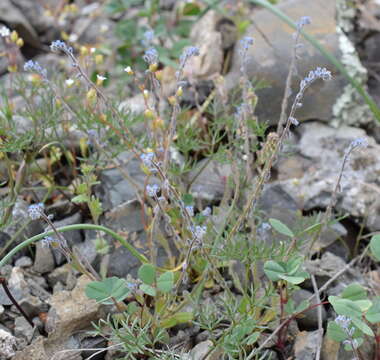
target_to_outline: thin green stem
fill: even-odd
[[[102,231],[107,234],[111,236],[118,241],[135,257],[143,263],[148,263],[148,259],[142,254],[141,254],[130,244],[121,236],[112,230],[103,226],[99,225],[87,224],[74,224],[55,229],[58,232],[64,232],[72,230],[95,230]],[[24,248],[32,244],[37,241],[42,240],[44,237],[54,235],[55,231],[51,230],[37,235],[30,238],[24,241],[11,250],[11,251],[0,260],[0,268],[6,264],[14,255]]]

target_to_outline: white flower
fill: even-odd
[[[0,29],[0,36],[2,37],[6,37],[10,35],[11,34],[10,29],[5,26],[2,26]]]
[[[130,66],[126,66],[128,67],[124,68],[124,72],[125,72],[130,75],[133,74],[133,71],[131,67]]]
[[[65,84],[69,87],[70,87],[74,84],[74,80],[70,78],[66,80],[65,79]]]
[[[109,30],[109,26],[106,24],[102,24],[100,27],[100,32],[103,33],[107,32]]]
[[[90,52],[91,54],[95,53],[97,49],[95,47],[91,47],[90,50]]]
[[[107,78],[98,74],[97,73],[97,78],[99,81],[103,81],[107,79]]]
[[[70,34],[70,35],[68,39],[68,41],[72,43],[77,41],[79,37],[77,34],[74,33]]]

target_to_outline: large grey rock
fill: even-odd
[[[116,160],[120,165],[120,169],[116,167],[109,169],[103,171],[100,176],[101,185],[97,187],[96,192],[102,202],[104,210],[112,209],[121,204],[127,201],[134,200],[136,197],[136,191],[142,191],[143,189],[142,185],[146,181],[146,176],[142,171],[140,167],[141,161],[135,157],[132,153],[126,151],[117,156]],[[151,182],[157,183],[157,180],[151,179]]]
[[[59,31],[58,22],[51,16],[47,15],[41,1],[19,0],[11,0],[11,2],[28,20],[33,28],[39,35],[42,40],[47,41],[51,41],[56,39],[59,35]]]
[[[261,9],[252,13],[252,25],[246,30],[246,35],[253,37],[255,41],[248,51],[247,73],[249,78],[254,78],[265,81],[269,86],[264,89],[256,90],[259,100],[256,113],[261,121],[267,121],[271,124],[277,124],[280,114],[282,100],[293,46],[292,29],[280,19],[266,9]],[[298,120],[317,119],[328,121],[333,117],[335,126],[343,123],[350,124],[360,124],[372,122],[373,117],[366,106],[361,106],[363,101],[329,61],[303,38],[304,48],[300,51],[301,59],[297,62],[298,74],[302,77],[306,76],[309,71],[317,67],[325,67],[331,70],[333,74],[333,81],[326,82],[318,81],[309,88],[302,102],[304,106],[298,110],[296,116]],[[336,2],[321,0],[286,0],[279,3],[278,8],[295,21],[306,15],[310,15],[312,19],[312,24],[305,27],[305,31],[317,38],[322,45],[344,63],[353,77],[364,86],[366,82],[367,72],[361,64],[353,46],[347,37],[338,27],[340,18],[336,13]],[[231,71],[225,77],[227,93],[239,85],[241,61],[238,45],[234,53]],[[294,77],[293,94],[299,90],[299,79]],[[339,6],[338,13],[343,10]]]
[[[202,159],[197,165],[187,176],[187,180],[192,182],[190,188],[190,192],[194,198],[203,201],[207,205],[213,202],[220,201],[225,193],[227,186],[227,179],[232,174],[232,170],[230,164],[224,164],[214,160]]]
[[[377,184],[377,175],[380,170],[380,161],[378,156],[380,147],[372,138],[367,136],[364,130],[351,127],[343,127],[336,129],[320,123],[314,122],[300,125],[301,138],[299,144],[300,155],[310,160],[310,166],[306,169],[302,178],[285,180],[279,182],[286,192],[290,194],[304,210],[311,210],[317,208],[328,208],[345,152],[352,141],[358,138],[368,138],[369,146],[365,149],[357,149],[352,152],[346,165],[341,183],[341,188],[337,195],[336,210],[348,213],[354,217],[365,219],[367,227],[372,231],[380,231],[380,203],[376,194],[380,194],[380,189]]]
[[[37,33],[23,12],[13,4],[11,0],[0,0],[0,22],[7,24],[11,30],[16,30],[26,43],[32,46],[39,48],[41,44]]]
[[[305,270],[310,274],[315,276],[318,287],[319,288],[346,266],[346,264],[343,259],[329,252],[325,252],[320,259],[311,260],[305,261]],[[363,276],[357,270],[350,268],[349,269],[332,282],[332,284],[326,289],[326,293],[329,295],[339,296],[347,286],[353,283],[365,284],[366,282]],[[312,288],[312,284],[308,279],[302,284],[308,288]]]
[[[117,206],[109,211],[105,213],[104,219],[102,223],[106,226],[111,228],[116,229],[130,233],[140,231],[144,229],[144,225],[142,222],[142,218],[143,210],[139,201],[135,199],[121,204]]]

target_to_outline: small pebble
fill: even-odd
[[[33,263],[31,258],[27,256],[24,256],[15,261],[15,266],[23,268],[26,268],[32,266]]]

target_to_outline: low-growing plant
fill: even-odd
[[[278,219],[268,218],[260,212],[259,200],[292,128],[298,125],[297,112],[308,89],[314,82],[331,80],[331,72],[323,68],[312,69],[300,83],[288,115],[282,114],[278,132],[271,132],[264,138],[266,126],[255,117],[255,109],[258,99],[251,81],[247,75],[248,48],[255,45],[253,38],[245,37],[238,44],[241,63],[241,103],[229,105],[215,97],[206,107],[191,110],[183,108],[182,101],[187,82],[184,76],[185,67],[192,58],[199,55],[199,49],[184,42],[167,52],[156,46],[159,41],[149,29],[128,42],[126,48],[143,54],[142,58],[146,71],[143,81],[133,61],[123,70],[141,92],[145,105],[143,116],[121,111],[104,89],[106,78],[97,70],[96,53],[76,50],[60,39],[51,44],[52,51],[66,56],[76,73],[74,79],[54,79],[36,62],[29,60],[23,68],[33,74],[33,81],[27,84],[19,77],[27,105],[25,115],[34,127],[19,136],[13,108],[6,106],[0,117],[6,126],[1,129],[0,150],[5,159],[10,190],[2,209],[4,226],[12,222],[12,209],[21,194],[31,190],[29,214],[32,221],[43,220],[49,228],[45,232],[17,243],[0,261],[0,268],[22,249],[40,241],[61,251],[69,263],[91,280],[84,289],[88,298],[108,307],[109,315],[95,324],[93,333],[105,337],[124,359],[176,359],[183,354],[170,344],[170,337],[181,326],[192,324],[205,331],[213,345],[209,353],[224,359],[257,359],[266,357],[265,346],[275,337],[273,349],[286,356],[290,323],[307,311],[330,304],[338,315],[337,320],[329,322],[327,333],[332,339],[341,342],[361,360],[360,346],[366,336],[378,338],[371,326],[379,322],[379,298],[369,300],[365,288],[356,284],[347,287],[342,294],[314,304],[306,300],[297,305],[292,299],[293,292],[310,276],[304,269],[305,262],[313,253],[313,246],[333,219],[333,208],[343,172],[353,150],[365,145],[365,140],[354,140],[347,148],[329,206],[323,216],[302,217],[292,229]],[[125,235],[102,225],[103,206],[100,198],[94,194],[94,186],[100,184],[99,173],[112,164],[135,186],[147,243],[146,253],[132,245]],[[69,230],[93,230],[97,232],[96,248],[101,255],[109,253],[111,246],[100,234],[107,234],[116,244],[125,247],[140,263],[136,278],[107,277],[105,272],[98,273],[80,252],[70,246],[63,235]],[[191,187],[210,162],[215,161],[231,165],[232,174],[219,174],[224,183],[224,193],[220,201],[212,203],[198,199]],[[52,194],[67,198],[82,210],[89,211],[89,219],[93,224],[77,224],[56,228],[43,203],[50,203]],[[161,91],[161,65],[176,65],[175,92],[165,100]],[[145,179],[144,183],[134,183],[117,156],[128,150],[131,159],[138,160]],[[146,16],[157,35],[167,35],[161,19],[157,22],[157,1],[147,1],[145,10],[139,15]],[[286,112],[292,76],[295,70],[299,35],[310,19],[304,16],[297,25],[294,57],[286,86],[284,108]],[[111,0],[108,9],[115,13],[123,12],[135,2]],[[181,15],[201,15],[201,8],[195,1],[186,3]],[[380,261],[380,236],[374,235],[369,246],[373,256]],[[206,128],[198,129],[189,119],[201,117],[205,113],[212,119]],[[119,30],[124,37],[126,29],[140,34],[134,20],[119,23]],[[37,167],[35,180],[29,170],[42,158],[46,160],[47,172]],[[156,258],[159,246],[167,252],[167,262],[159,265]],[[80,132],[79,146],[72,144],[70,127]],[[65,165],[71,170],[64,180],[57,176]],[[132,130],[137,123],[143,123],[145,131],[141,134]],[[196,168],[198,158],[207,158],[204,167]],[[37,185],[44,195],[42,201],[36,193]],[[15,172],[14,167],[16,161],[22,161]],[[186,178],[195,169],[195,176]],[[175,161],[178,154],[182,161]]]

